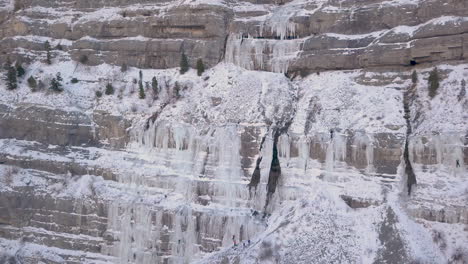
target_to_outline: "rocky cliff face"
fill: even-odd
[[[468,193],[466,165],[468,161],[468,102],[464,80],[468,78],[465,50],[468,25],[468,4],[463,1],[420,0],[416,1],[202,1],[63,1],[0,1],[0,60],[21,63],[26,70],[16,90],[1,89],[0,108],[0,262],[5,263],[443,263],[462,263],[468,261]],[[27,78],[33,77],[47,85],[57,72],[62,73],[64,90],[61,94],[39,86],[34,92],[27,86]],[[193,69],[181,76],[177,68],[183,52],[193,67],[200,58],[209,69],[199,77]],[[435,66],[441,83],[434,98],[428,97],[428,75]],[[52,64],[47,64],[45,42],[50,41]],[[115,93],[96,96],[112,83]]]

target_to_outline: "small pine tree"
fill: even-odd
[[[22,77],[25,73],[25,71],[21,64],[19,62],[16,66],[17,75],[18,77]]]
[[[143,75],[141,69],[139,72],[139,77],[140,81],[142,81]]]
[[[139,98],[141,99],[145,99],[146,95],[145,96],[145,92],[144,90],[142,81],[140,79],[139,86]]]
[[[41,90],[45,88],[46,86],[42,80],[39,80],[37,84],[37,90]]]
[[[51,49],[49,41],[46,41],[44,45],[44,47],[46,51],[47,55],[46,53],[46,63],[50,65],[51,63],[52,65],[51,58],[50,49]]]
[[[102,92],[100,91],[96,91],[95,94],[97,98],[101,98],[102,96]]]
[[[121,66],[121,70],[120,68],[121,72],[126,72],[128,69],[128,67],[126,63],[123,63]]]
[[[188,59],[186,55],[184,54],[186,53],[182,53],[180,64],[180,74],[185,74],[189,69]]]
[[[202,60],[201,58],[197,60],[197,72],[198,76],[201,76],[205,70],[205,68]]]
[[[158,84],[156,77],[153,77],[152,79],[151,86],[154,100],[155,99],[156,99],[158,95],[159,91]]]
[[[438,89],[440,85],[439,80],[439,76],[437,68],[434,68],[430,73],[428,80],[429,91],[429,95],[432,99],[437,93],[437,89]]]
[[[413,84],[417,83],[418,78],[417,73],[416,71],[413,71],[411,76],[412,82]]]
[[[106,95],[110,95],[114,94],[114,89],[112,84],[110,83],[109,82],[106,86],[105,93]]]
[[[28,85],[33,93],[34,92],[35,92],[37,87],[37,83],[36,79],[32,76],[30,76],[27,80]]]
[[[57,81],[62,82],[63,80],[61,76],[61,74],[59,71],[56,75]]]
[[[177,99],[181,98],[180,97],[180,87],[178,82],[176,82],[173,89],[174,97]]]
[[[62,84],[62,80],[60,72],[59,71],[56,75],[56,77],[52,78],[50,85],[50,89],[57,92],[62,92],[63,90]]]
[[[466,81],[463,79],[461,82],[461,87],[458,97],[458,101],[461,101],[466,95]]]
[[[10,65],[7,71],[5,79],[7,82],[7,89],[12,90],[17,88],[17,73],[16,68]]]

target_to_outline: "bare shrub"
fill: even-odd
[[[445,250],[447,246],[445,234],[438,230],[433,230],[432,239],[433,237],[433,242],[439,246],[441,250]]]
[[[460,247],[453,252],[453,253],[449,261],[450,264],[464,264],[468,263],[468,254],[467,250]]]
[[[131,111],[134,113],[136,113],[138,109],[137,105],[134,103],[131,105]]]
[[[259,259],[261,260],[265,260],[269,259],[273,257],[273,251],[271,247],[271,243],[266,241],[263,241],[261,245],[261,250],[259,255]]]
[[[118,90],[118,99],[122,100],[123,98],[124,92],[126,88],[125,86],[121,86]]]
[[[7,186],[11,186],[12,182],[13,184],[13,179],[14,175],[18,174],[19,170],[17,167],[10,166],[6,168],[5,173],[5,185]]]

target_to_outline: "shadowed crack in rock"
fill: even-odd
[[[278,153],[277,144],[280,133],[275,133],[273,147],[272,156],[272,160],[269,175],[267,186],[267,196],[265,206],[265,212],[267,207],[272,196],[276,190],[277,185],[279,179],[281,175],[281,168],[280,163],[278,157]]]
[[[407,185],[408,195],[411,195],[411,190],[413,185],[417,184],[416,178],[409,156],[409,138],[412,132],[412,128],[410,118],[410,102],[415,94],[413,92],[415,88],[415,84],[413,84],[410,89],[407,89],[404,93],[403,103],[404,105],[404,119],[405,117],[407,127],[406,138],[403,157],[405,164],[405,173],[407,177]]]

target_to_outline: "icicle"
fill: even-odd
[[[284,134],[280,136],[278,142],[279,155],[281,158],[285,158],[288,161],[290,158],[290,147],[289,136]]]
[[[219,186],[223,191],[227,206],[236,206],[236,200],[238,199],[240,190],[237,189],[241,186],[235,183],[240,181],[243,175],[241,167],[240,156],[239,149],[240,151],[240,137],[238,133],[237,126],[227,126],[229,127],[217,129],[214,135],[216,144],[215,149],[218,162],[215,176],[224,182]],[[226,184],[228,182],[231,184]]]
[[[334,167],[334,160],[335,162],[334,153],[334,141],[335,140],[331,139],[328,144],[326,153],[325,168],[327,173],[327,177],[332,177],[332,175]]]
[[[225,62],[232,63],[248,70],[269,70],[280,73],[286,73],[289,67],[290,61],[294,60],[297,56],[303,41],[301,40],[283,40],[261,39],[245,38],[240,34],[233,33],[228,38],[225,58]]]
[[[366,161],[367,165],[366,170],[367,173],[371,173],[375,172],[375,169],[373,165],[374,155],[374,145],[373,147],[374,138],[372,134],[362,133],[357,132],[354,136],[354,140],[353,144],[355,147],[352,152],[352,156],[353,160],[358,160],[360,155],[359,154],[364,148],[365,150],[364,155],[365,153]]]
[[[306,174],[305,171],[307,170],[307,166],[309,157],[309,144],[306,137],[302,136],[298,141],[298,145],[299,159],[299,168],[304,170],[304,175]]]

